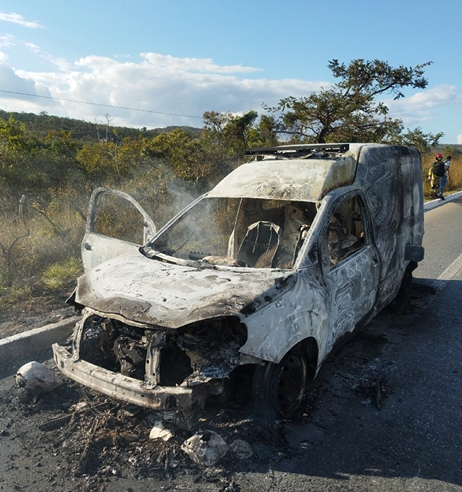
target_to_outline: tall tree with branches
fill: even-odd
[[[387,62],[378,60],[366,61],[362,59],[353,60],[348,66],[334,59],[329,62],[328,67],[339,81],[330,88],[321,90],[305,97],[297,98],[291,96],[281,99],[276,107],[264,107],[276,116],[276,128],[279,133],[289,135],[294,142],[357,142],[361,141],[378,142],[386,140],[389,136],[401,133],[403,129],[402,120],[388,117],[388,108],[384,102],[377,101],[378,97],[385,94],[392,95],[395,100],[404,97],[403,88],[424,89],[428,83],[424,75],[424,69],[433,62],[428,62],[412,67],[400,66],[394,69]]]

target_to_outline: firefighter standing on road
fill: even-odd
[[[442,161],[443,157],[441,153],[437,153],[435,157],[436,161],[430,166],[428,173],[428,180],[430,181],[431,197],[434,198],[438,198],[438,191],[440,183],[440,178],[435,174],[435,170],[438,166],[438,164]]]

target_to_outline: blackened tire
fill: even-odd
[[[278,414],[284,418],[290,418],[300,406],[306,389],[308,376],[308,362],[306,352],[302,346],[297,345],[286,354],[279,364],[267,362],[264,366],[257,366],[254,374],[253,383],[253,399],[256,407],[260,412],[265,406],[268,411],[275,410]]]

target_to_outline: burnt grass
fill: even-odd
[[[267,473],[269,465],[303,455],[303,450],[293,447],[286,438],[286,431],[293,425],[309,422],[327,388],[323,381],[312,384],[299,411],[290,421],[275,421],[270,411],[267,415],[255,414],[251,404],[232,399],[223,404],[214,400],[208,403],[196,428],[192,430],[181,429],[172,422],[164,421],[164,426],[173,432],[173,437],[167,442],[149,439],[150,430],[162,416],[146,409],[117,402],[83,387],[66,378],[64,384],[49,393],[33,396],[17,386],[11,376],[8,388],[0,390],[0,447],[5,440],[15,441],[23,451],[12,460],[11,467],[20,467],[24,457],[33,461],[38,468],[43,468],[45,483],[55,490],[81,491],[105,490],[113,480],[124,479],[144,482],[153,480],[162,487],[156,490],[171,490],[179,486],[191,490],[206,490],[206,485],[213,485],[213,489],[222,492],[236,492],[241,490],[234,479],[236,473]],[[252,446],[252,458],[241,461],[229,451],[216,466],[206,468],[193,462],[181,449],[181,445],[194,431],[214,430],[229,443],[242,438]],[[359,374],[356,378],[351,397],[363,400],[376,398],[377,378],[375,374]],[[372,346],[369,358],[377,356],[378,338],[366,336],[360,343]],[[46,364],[53,367],[51,361]]]
[[[194,430],[181,429],[172,422],[163,422],[175,435],[167,442],[149,439],[149,433],[156,421],[162,419],[161,415],[146,409],[117,402],[86,389],[70,380],[50,393],[34,396],[19,388],[12,377],[10,387],[0,391],[0,446],[3,440],[14,440],[20,443],[26,457],[33,458],[43,467],[48,460],[53,460],[53,469],[60,471],[51,473],[47,481],[59,490],[104,490],[104,485],[112,478],[153,479],[163,482],[215,483],[222,490],[239,490],[233,483],[232,476],[234,471],[267,469],[268,461],[293,456],[294,452],[284,437],[284,424],[280,422],[268,422],[255,419],[250,407],[230,400],[224,408],[215,401],[207,405],[202,417]],[[242,462],[228,453],[216,467],[205,468],[193,462],[179,446],[197,430],[212,430],[220,434],[228,444],[237,439],[247,440],[253,449],[252,461]],[[75,488],[69,488],[69,477],[75,484]]]

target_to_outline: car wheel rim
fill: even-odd
[[[277,387],[275,392],[277,408],[283,416],[288,416],[294,412],[298,407],[304,393],[306,382],[306,363],[304,358],[300,353],[295,353],[289,355],[281,365],[276,382]]]

